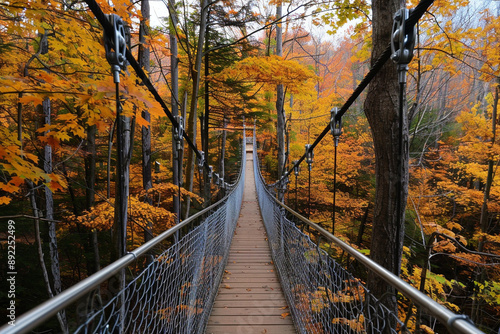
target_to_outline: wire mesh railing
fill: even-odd
[[[138,333],[202,333],[211,309],[227,258],[229,246],[239,212],[235,204],[243,187],[238,187],[236,193],[229,197],[226,202],[209,215],[202,224],[196,227],[154,260],[148,267],[105,305],[97,309],[74,333],[101,333],[105,332]],[[123,323],[119,318],[120,313],[124,315]],[[122,302],[124,311],[119,310]]]
[[[337,263],[321,249],[289,219],[285,217],[285,209],[275,203],[274,196],[266,188],[258,167],[258,158],[254,155],[254,162],[256,185],[259,203],[269,239],[275,265],[279,274],[283,292],[287,298],[296,327],[299,333],[355,333],[359,332],[378,333],[392,333],[405,332],[403,324],[399,322],[396,316],[370,295],[360,282]],[[398,322],[397,330],[389,324]]]
[[[242,202],[246,161],[245,146],[246,140],[243,132],[241,155],[241,165],[239,178],[230,188],[230,192],[223,199],[172,228],[98,272],[18,318],[14,326],[7,325],[0,329],[0,333],[25,333],[49,321],[58,311],[65,310],[70,320],[68,326],[69,332],[84,333],[203,333],[221,280]],[[153,250],[165,245],[166,240],[171,245],[161,253],[137,275],[131,275],[131,266],[136,265],[150,255]],[[127,283],[124,289],[113,289],[117,280],[115,275],[123,270],[127,272]],[[183,232],[179,238],[179,232]]]
[[[464,316],[455,314],[400,279],[322,228],[299,215],[276,199],[276,195],[267,186],[260,172],[256,143],[254,133],[254,171],[258,200],[271,248],[274,263],[298,333],[402,333],[419,332],[410,329],[405,319],[389,309],[369,292],[361,279],[355,277],[331,257],[320,245],[321,238],[336,245],[353,257],[367,269],[380,276],[415,304],[423,309],[430,318],[439,320],[452,333],[482,333]],[[304,233],[298,226],[308,228],[318,236],[315,243],[311,238],[310,234]]]

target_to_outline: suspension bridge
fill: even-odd
[[[16,319],[15,326],[6,325],[0,329],[0,333],[27,333],[50,321],[62,311],[69,320],[68,331],[75,333],[344,333],[410,333],[403,319],[376,299],[358,278],[341,266],[320,247],[319,238],[339,246],[368,270],[375,272],[424,311],[426,320],[438,322],[451,333],[482,333],[465,316],[455,314],[397,277],[317,225],[298,214],[277,200],[272,190],[263,180],[259,167],[255,138],[242,136],[241,168],[238,180],[229,186],[230,191],[223,199],[165,232],[98,272]],[[117,287],[116,274],[130,272],[126,269],[145,263],[145,259],[152,254],[158,254],[137,276],[128,275],[126,285]]]
[[[406,315],[389,309],[369,291],[362,280],[336,262],[322,246],[321,240],[339,247],[357,261],[362,268],[379,276],[420,310],[422,322],[432,323],[437,322],[451,333],[482,333],[466,316],[453,313],[316,224],[297,213],[278,200],[276,191],[292,172],[293,168],[275,185],[266,184],[260,171],[255,130],[253,136],[248,137],[243,129],[241,140],[239,178],[232,184],[223,184],[228,191],[223,199],[174,226],[101,270],[17,318],[13,326],[8,324],[0,328],[0,333],[27,333],[63,317],[68,320],[64,332],[81,333],[353,333],[410,333]],[[126,58],[144,84],[163,107],[179,138],[183,137],[199,158],[201,167],[209,167],[194,143],[182,129],[180,120],[172,115],[159,95],[128,49],[124,46],[119,64],[113,64],[115,82],[119,83],[120,67]],[[386,50],[341,109],[332,114],[332,121],[293,167],[310,158],[309,154],[329,131],[340,136],[340,119],[394,51],[394,46]],[[424,0],[399,26],[413,27],[432,1]],[[86,0],[89,6],[106,31],[115,29],[93,0]],[[118,44],[125,44],[115,37],[114,56],[119,59]],[[405,71],[406,65],[400,64],[401,71]],[[399,43],[406,43],[403,37]]]

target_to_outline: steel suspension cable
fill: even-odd
[[[119,81],[115,83],[116,105],[116,115],[117,129],[116,134],[117,140],[117,169],[119,174],[118,177],[118,191],[120,198],[118,205],[119,209],[119,231],[120,247],[118,255],[121,258],[126,252],[126,233],[127,217],[128,215],[126,202],[123,201],[123,197],[126,196],[126,189],[124,180],[123,169],[126,164],[124,160],[124,144],[121,137],[124,131],[124,121],[121,117],[122,106],[120,100],[120,94]]]
[[[309,168],[308,175],[308,215],[308,219],[310,219],[311,213],[311,168]]]
[[[164,112],[169,119],[173,127],[178,127],[178,123],[177,121],[170,111],[168,107],[159,94],[148,77],[134,57],[128,48],[126,50],[126,59],[132,67],[137,75],[142,81],[142,82],[148,89],[155,99],[161,106]],[[112,31],[113,28],[102,10],[95,0],[85,0],[88,6],[105,31]],[[194,152],[198,158],[202,157],[196,146],[186,133],[184,131],[183,136],[189,146]],[[205,160],[203,164],[207,171],[209,168],[208,163]]]
[[[334,169],[333,190],[333,197],[332,218],[332,230],[331,232],[333,236],[335,233],[336,210],[336,202],[337,182],[337,157],[338,145],[335,145],[334,150]]]
[[[298,211],[298,175],[296,175],[295,178],[295,211]]]
[[[338,149],[339,139],[342,133],[342,124],[341,119],[335,119],[338,112],[337,108],[333,108],[331,112],[330,129],[333,136],[334,142],[334,169],[333,192],[333,196],[332,219],[332,235],[335,231],[336,211],[336,203],[337,181],[337,163]]]
[[[343,115],[347,112],[350,107],[356,100],[376,75],[380,71],[392,54],[391,45],[389,44],[380,56],[375,62],[372,67],[351,95],[340,109],[336,116],[336,120],[340,120]],[[434,0],[422,0],[413,10],[408,18],[405,22],[405,28],[409,29],[415,25],[420,19],[431,5],[433,4]],[[314,149],[325,136],[326,136],[330,129],[330,125],[327,125],[316,139],[311,145],[311,149]],[[276,183],[282,182],[283,179],[288,175],[290,175],[294,167],[293,165]],[[299,164],[306,158],[306,154],[303,154],[298,160],[296,164]]]
[[[405,218],[404,219],[405,213],[401,213],[404,207],[403,200],[404,195],[403,193],[403,189],[404,163],[404,139],[404,134],[403,130],[404,122],[404,106],[406,89],[406,85],[404,81],[400,81],[399,94],[399,119],[398,142],[399,147],[398,172],[397,192],[399,195],[397,199],[396,208],[396,213],[400,221],[396,226],[396,235],[399,237],[402,227],[401,225],[404,224]],[[399,263],[400,259],[400,252],[395,252],[394,257],[394,263]],[[395,275],[399,275],[399,269],[396,269]]]

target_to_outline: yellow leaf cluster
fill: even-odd
[[[38,158],[34,155],[22,150],[16,132],[9,131],[7,127],[0,127],[0,169],[4,172],[4,177],[0,183],[0,190],[10,194],[14,194],[20,190],[20,187],[24,180],[30,180],[35,184],[41,182],[48,186],[53,191],[61,189],[66,186],[65,180],[57,174],[47,174],[37,166],[38,162]],[[1,204],[8,204],[10,201],[10,196],[2,196]]]
[[[143,198],[147,196],[152,199],[155,204],[166,208],[170,206],[172,202],[172,196],[178,193],[179,187],[169,182],[162,182],[157,184],[154,184],[152,188],[147,191],[143,190],[139,193],[139,197]],[[192,200],[202,203],[203,199],[198,195],[185,189],[186,188],[180,187],[181,195],[186,196],[190,196]]]
[[[333,324],[340,324],[349,326],[351,330],[357,333],[363,333],[365,328],[364,321],[364,316],[361,314],[358,319],[337,318],[334,318],[332,321]]]
[[[129,219],[132,229],[140,228],[138,230],[145,228],[150,223],[152,223],[157,232],[161,232],[173,226],[175,219],[175,215],[169,211],[161,207],[153,206],[139,200],[137,196],[131,196],[129,202]],[[96,205],[91,211],[79,216],[69,216],[70,220],[76,221],[90,228],[100,230],[109,230],[113,226],[114,220],[114,198]]]
[[[191,306],[183,304],[172,307],[166,307],[168,308],[158,310],[156,313],[160,315],[162,320],[163,319],[169,321],[170,321],[171,318],[175,318],[177,315],[181,314],[186,317],[192,317],[198,314],[199,314],[203,313],[203,309],[202,305]]]
[[[423,333],[428,334],[434,334],[435,332],[429,327],[425,325],[420,325],[420,328]]]
[[[221,72],[220,76],[227,80],[243,80],[259,83],[264,83],[274,88],[276,85],[281,84],[287,87],[287,90],[292,93],[298,93],[307,80],[316,78],[314,73],[303,65],[295,61],[289,60],[274,55],[266,57],[252,57],[246,58],[236,64],[232,67]]]

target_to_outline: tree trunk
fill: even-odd
[[[37,249],[40,267],[49,298],[51,298],[54,296],[50,282],[46,264],[45,264],[40,228],[39,211],[37,206],[35,192],[35,188],[32,182],[28,180],[26,180],[30,193],[30,200],[32,208],[34,220],[35,230],[35,237],[37,245]],[[22,133],[22,104],[18,102],[18,138],[20,145],[21,152],[23,148]],[[57,312],[57,318],[61,327],[64,333],[65,328],[67,328],[65,316],[64,312]],[[18,97],[22,97],[22,93],[20,93]]]
[[[194,175],[194,170],[195,166],[194,166],[196,158],[195,152],[188,150],[188,158],[186,168],[186,186],[187,190],[191,192],[193,191]],[[191,201],[190,196],[186,196],[185,201],[185,208],[184,219],[188,219],[190,212],[190,207]],[[193,127],[188,125],[188,133],[192,139],[196,137],[191,137],[196,134],[196,121]],[[188,124],[192,124],[192,119],[190,115],[188,122]]]
[[[62,290],[61,276],[58,251],[56,229],[54,218],[54,206],[52,192],[46,185],[45,190],[46,218],[48,222],[49,245],[51,264],[51,270],[53,281],[53,291],[54,295],[60,294]],[[44,171],[47,175],[52,173],[52,148],[50,145],[46,145],[44,149]],[[50,125],[51,123],[51,104],[50,99],[46,98],[42,103],[42,107],[44,115],[44,123]],[[68,332],[67,322],[66,320],[65,311],[59,311],[59,319],[62,330],[65,334]]]
[[[204,63],[205,63],[204,70],[204,86],[205,90],[204,94],[205,102],[205,113],[203,118],[202,133],[202,148],[205,154],[207,161],[209,161],[209,120],[210,116],[209,95],[209,83],[208,79],[209,73],[209,57],[208,53],[209,45],[208,37],[209,29],[208,22],[206,28],[205,48]],[[208,171],[205,168],[203,173],[204,179],[204,193],[205,207],[209,207],[211,198],[210,193],[211,189]]]
[[[35,193],[35,189],[33,184],[31,181],[27,181],[28,187],[30,190],[30,202],[31,202],[34,219],[35,231],[35,237],[37,245],[37,249],[39,262],[42,274],[49,298],[53,298],[54,295],[52,289],[47,269],[44,258],[40,228],[39,211],[37,207]],[[64,331],[66,321],[65,318],[64,311],[57,313],[57,318],[61,327]]]
[[[111,160],[112,154],[113,138],[115,130],[116,125],[116,121],[115,121],[110,128],[110,131],[108,137],[108,149],[107,170],[107,199],[110,199],[111,195]]]
[[[94,206],[95,202],[95,194],[96,172],[96,135],[97,129],[95,125],[87,126],[87,142],[86,147],[85,166],[86,192],[86,209],[89,210]]]
[[[196,60],[192,69],[192,92],[189,115],[188,126],[188,133],[191,138],[195,139],[197,136],[197,111],[198,101],[199,85],[201,73],[201,67],[205,35],[207,22],[208,4],[208,0],[203,0],[202,4],[200,24],[196,57]],[[193,191],[193,187],[195,163],[196,153],[191,151],[188,157],[186,176],[186,188],[191,192]],[[185,218],[189,217],[190,205],[190,198],[189,195],[186,199],[186,211]]]
[[[95,203],[96,166],[96,137],[97,129],[96,125],[87,126],[87,138],[85,162],[85,166],[86,196],[86,210],[90,212]],[[82,240],[85,249],[87,266],[88,275],[95,273],[100,267],[95,260],[96,256],[99,252],[94,243],[94,231],[84,228],[85,233],[82,234],[82,239],[87,238],[87,240]],[[71,196],[73,199],[74,197],[73,191],[69,185]],[[65,168],[63,163],[64,174],[67,175]]]
[[[81,209],[77,200],[74,188],[71,184],[71,180],[72,181],[68,175],[66,167],[66,165],[64,162],[61,164],[62,172],[68,185],[68,192],[69,192],[73,208],[73,213],[75,216],[79,216],[81,211],[80,212]]]
[[[98,234],[97,229],[93,228],[91,232],[92,234],[92,244],[94,259],[94,267],[96,272],[100,270],[100,258],[99,251]]]
[[[480,228],[482,233],[488,233],[489,226],[488,221],[488,203],[490,199],[490,194],[494,173],[494,157],[492,152],[490,152],[490,156],[488,162],[488,166],[487,177],[483,197],[483,201],[481,209],[480,222]],[[500,80],[499,76],[497,85],[495,88],[495,97],[493,102],[492,121],[492,137],[490,145],[490,149],[494,148],[496,136],[497,108],[499,100]],[[480,311],[481,307],[481,302],[477,297],[474,301],[472,308],[471,317],[474,322],[481,321]],[[480,238],[478,245],[478,251],[483,253],[486,240],[484,236]],[[480,283],[484,283],[486,277],[484,268],[483,268],[479,277],[476,281]],[[477,295],[475,291],[473,295]]]
[[[278,179],[282,178],[285,167],[285,122],[284,99],[284,88],[282,84],[278,84],[276,91],[277,96],[276,99],[277,125],[277,133],[278,155]],[[282,57],[282,23],[280,20],[276,25],[276,55]],[[282,4],[280,0],[277,5],[276,15],[278,19],[282,17]],[[279,191],[279,200],[283,202],[284,191]]]
[[[483,198],[482,208],[481,209],[480,223],[481,233],[488,233],[488,203],[490,195],[491,186],[493,181],[494,167],[494,160],[493,153],[489,153],[491,154],[488,162],[488,169],[487,176]],[[492,137],[490,145],[492,150],[495,144],[497,115],[497,108],[499,100],[500,78],[498,78],[498,83],[495,89],[495,97],[493,102],[492,121]],[[482,252],[484,247],[485,239],[483,236],[479,242],[478,247],[478,251]]]
[[[55,224],[53,220],[53,203],[52,192],[48,187],[44,187],[46,198],[46,217],[48,220],[49,242],[49,247],[51,258],[51,269],[53,277],[53,288],[51,286],[43,255],[42,242],[39,226],[39,213],[36,201],[35,192],[35,188],[32,181],[26,181],[30,190],[30,199],[35,219],[35,237],[37,241],[39,258],[42,271],[49,297],[52,298],[54,294],[60,293],[62,289],[59,262]],[[30,58],[24,67],[24,76],[28,76],[29,72],[29,63],[38,55],[48,53],[48,49],[47,30],[43,34],[39,34],[40,38],[40,46],[38,52]],[[48,174],[52,174],[52,148],[49,144],[44,147],[44,172]],[[42,111],[44,115],[44,122],[50,125],[51,111],[50,99],[46,98],[42,103]],[[18,102],[18,133],[17,133],[21,151],[23,150],[22,137],[22,104]],[[64,310],[57,313],[57,317],[63,333],[68,333],[68,326]],[[19,97],[22,97],[22,93],[19,93]]]
[[[365,210],[365,212],[360,223],[360,227],[359,228],[357,237],[356,242],[355,244],[360,247],[363,241],[363,236],[368,218],[370,206],[370,204],[368,204]]]
[[[225,161],[227,134],[226,127],[227,129],[227,119],[224,114],[223,123],[223,129],[221,141],[221,149],[219,163],[219,169],[220,177],[224,182],[225,178]]]
[[[168,5],[169,5],[170,21],[171,26],[170,33],[171,70],[171,85],[172,89],[171,96],[171,111],[173,116],[176,117],[179,115],[179,92],[178,69],[179,60],[178,57],[178,46],[175,28],[177,25],[177,20],[174,0],[169,0]],[[180,172],[182,169],[182,150],[178,151],[175,144],[174,128],[172,130],[172,153],[174,158],[172,160],[172,182],[178,188],[178,192],[173,194],[173,212],[175,213],[178,223],[180,220],[180,189],[181,177]]]
[[[404,232],[404,212],[407,198],[408,162],[408,124],[407,115],[405,109],[403,120],[403,157],[400,153],[398,98],[399,87],[396,67],[392,62],[388,62],[370,84],[364,106],[366,115],[371,129],[374,143],[376,172],[376,187],[375,202],[373,214],[373,228],[370,255],[372,259],[392,272],[399,276]],[[373,14],[373,48],[371,60],[372,66],[389,44],[391,39],[393,17],[396,11],[405,4],[399,0],[374,0],[372,4]],[[378,299],[384,297],[382,302],[397,314],[397,304],[395,290],[377,276],[370,273],[368,279],[368,286]]]
[[[142,166],[143,188],[146,192],[145,200],[148,204],[152,205],[152,200],[149,196],[148,191],[153,187],[152,182],[151,146],[151,124],[147,126],[142,126],[141,130],[142,142]],[[139,38],[139,66],[145,70],[145,72],[150,72],[150,51],[146,44],[146,38],[149,34],[150,9],[149,0],[141,0],[141,7],[142,19],[140,23]],[[153,238],[152,231],[152,222],[148,220],[144,233],[144,241],[147,242]],[[141,114],[146,121],[151,122],[150,112],[145,108]]]

